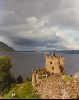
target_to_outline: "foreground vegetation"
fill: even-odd
[[[9,93],[4,95],[4,99],[10,99],[13,92],[15,92],[16,96],[14,97],[17,99],[40,99],[40,97],[33,89],[31,82],[27,82],[29,81],[26,82],[21,84],[18,84],[13,88],[9,91]]]
[[[39,99],[40,97],[35,91],[32,86],[31,77],[27,77],[25,82],[24,82],[22,77],[19,75],[18,78],[15,78],[11,72],[10,70],[12,67],[11,58],[7,56],[1,56],[0,59],[0,94],[2,98],[7,99],[11,99],[12,98],[12,94],[15,93],[15,98],[18,99]]]
[[[11,58],[7,56],[1,56],[0,59],[0,93],[5,94],[3,93],[8,92],[11,87],[11,85],[15,83],[15,79],[13,75],[10,71],[10,70],[12,67]]]

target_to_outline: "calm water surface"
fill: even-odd
[[[0,57],[2,55],[6,55],[11,56],[13,65],[11,72],[12,70],[12,74],[13,72],[16,77],[19,75],[22,75],[23,78],[25,78],[29,75],[30,75],[33,69],[35,69],[40,68],[44,66],[45,59],[44,58],[44,53],[32,52],[9,52],[5,53],[0,53]],[[65,72],[69,74],[72,74],[79,71],[79,54],[62,54],[65,58]]]

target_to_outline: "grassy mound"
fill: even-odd
[[[4,95],[4,99],[10,99],[13,92],[17,93],[16,94],[16,99],[40,99],[40,97],[33,89],[31,82],[27,82],[25,83],[19,84],[14,87],[14,88],[9,91],[9,93]]]

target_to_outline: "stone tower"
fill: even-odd
[[[56,74],[64,73],[64,57],[61,56],[56,54],[50,55],[46,54],[45,57],[45,67],[44,67],[41,69],[36,70],[32,72],[32,86],[35,87],[40,84],[42,78],[45,77],[43,78],[50,76],[51,74],[58,73]]]
[[[37,70],[38,71],[33,71],[32,74],[32,86],[34,87],[38,84],[39,76],[39,71]]]
[[[64,58],[62,56],[58,55],[55,54],[51,55],[46,54],[45,57],[45,66],[46,70],[50,72],[51,74],[56,73],[63,73],[64,71]]]

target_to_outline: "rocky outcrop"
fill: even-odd
[[[55,74],[50,76],[43,81],[41,82],[39,86],[37,86],[37,90],[41,97],[41,98],[46,99],[75,99],[79,98],[79,75],[77,72],[73,77],[72,75],[72,79],[64,80],[66,79],[61,76],[63,75]]]

